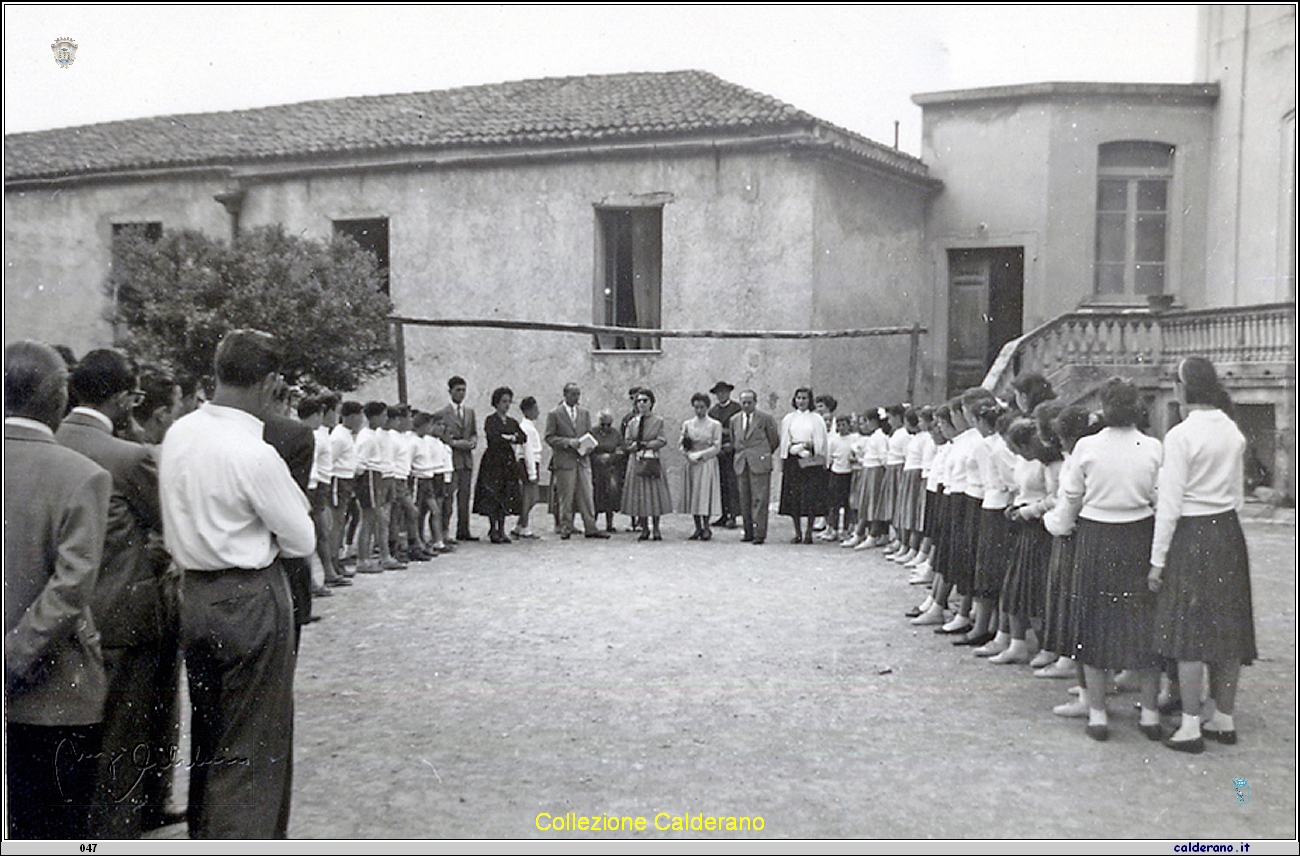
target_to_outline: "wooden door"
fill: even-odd
[[[970,387],[979,385],[983,380],[987,367],[991,259],[988,254],[978,251],[949,251],[949,264],[948,396],[952,397]]]

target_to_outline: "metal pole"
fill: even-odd
[[[915,402],[916,377],[919,360],[919,343],[921,332],[921,325],[917,321],[910,330],[910,349],[907,394],[907,402]]]

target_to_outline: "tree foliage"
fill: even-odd
[[[211,374],[216,345],[228,330],[255,327],[279,336],[286,351],[285,376],[290,380],[346,391],[391,368],[390,299],[380,291],[381,279],[374,255],[343,235],[328,244],[287,234],[281,226],[249,230],[229,244],[192,231],[167,232],[156,242],[139,233],[115,236],[113,268],[106,286],[111,301],[110,318],[118,332],[118,344],[140,359],[165,362],[201,377]]]

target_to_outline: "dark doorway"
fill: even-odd
[[[1023,247],[949,250],[949,280],[948,397],[953,396],[982,382],[988,369],[1004,344],[1022,334],[1024,263]]]

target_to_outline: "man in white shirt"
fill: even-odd
[[[279,347],[272,335],[239,329],[228,334],[216,349],[217,388],[212,402],[177,421],[167,433],[161,450],[160,485],[166,546],[183,573],[182,634],[193,714],[193,744],[188,817],[191,838],[284,838],[287,830],[291,791],[295,634],[289,588],[279,558],[311,556],[316,545],[308,501],[274,448],[263,441],[263,421],[281,384]]]

